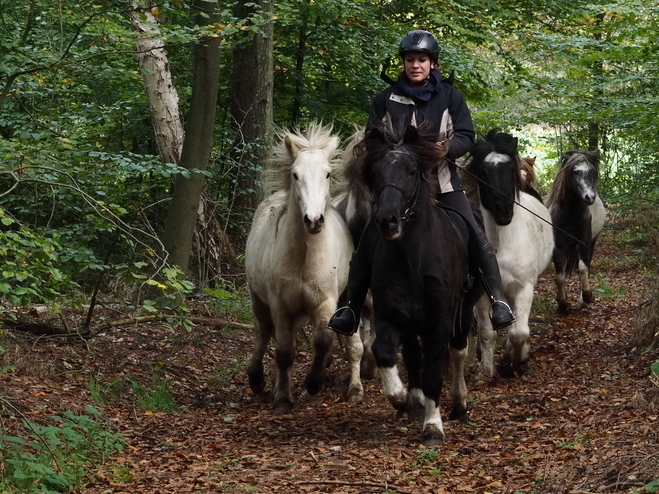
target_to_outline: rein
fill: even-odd
[[[520,207],[528,212],[540,220],[552,226],[553,229],[558,231],[568,237],[585,247],[585,243],[567,232],[555,226],[550,222],[541,217],[521,204],[514,198],[508,196],[493,186],[487,183],[469,171],[465,167],[458,164],[454,161],[447,158],[443,158],[447,161],[463,171],[480,183],[488,187],[507,199],[512,201]]]

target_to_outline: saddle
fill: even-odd
[[[468,259],[469,281],[467,291],[473,287],[474,280],[478,274],[478,267],[471,262],[471,256],[469,247],[470,241],[470,230],[468,226],[467,221],[460,212],[441,203],[436,200],[433,203],[436,208],[446,213],[450,220],[458,236],[462,240],[464,248],[468,255]],[[482,228],[484,227],[482,214],[478,208],[470,201],[470,205],[476,220]]]

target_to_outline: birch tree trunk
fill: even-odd
[[[150,110],[151,118],[161,159],[165,162],[179,164],[183,142],[183,129],[179,112],[178,95],[172,81],[168,58],[162,41],[159,35],[158,20],[154,14],[156,10],[151,0],[143,7],[134,2],[131,12],[132,27],[140,34],[136,42],[139,63]]]
[[[257,204],[257,178],[266,161],[272,124],[273,86],[273,25],[270,19],[273,7],[272,0],[261,0],[251,1],[241,0],[234,6],[234,13],[237,18],[248,18],[255,13],[260,13],[266,22],[259,27],[259,32],[244,33],[249,39],[237,43],[233,50],[232,81],[231,86],[232,96],[231,113],[232,123],[236,136],[231,153],[233,165],[232,172],[233,187],[231,198],[231,218],[228,231],[234,245],[244,247],[252,216]]]

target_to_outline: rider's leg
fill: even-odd
[[[462,191],[454,191],[440,195],[438,200],[445,205],[459,212],[466,221],[469,229],[469,249],[470,259],[477,267],[484,287],[491,301],[491,318],[493,329],[498,330],[506,327],[515,322],[515,317],[506,299],[503,289],[502,282],[495,251],[492,245],[487,239],[482,229],[475,219],[467,197]]]
[[[350,335],[354,334],[358,329],[362,306],[367,295],[370,283],[370,245],[372,241],[373,233],[377,233],[372,222],[368,224],[363,233],[356,250],[354,251],[350,262],[349,277],[346,289],[347,301],[347,305],[340,308],[333,314],[328,323],[328,327],[334,331],[341,334]]]

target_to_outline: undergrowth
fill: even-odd
[[[92,481],[100,466],[107,462],[111,455],[124,449],[126,444],[124,439],[120,434],[113,432],[95,408],[89,406],[85,408],[90,415],[77,415],[67,411],[58,416],[50,416],[56,425],[37,425],[23,419],[23,431],[16,435],[8,435],[5,429],[0,428],[0,492],[8,494],[59,493],[69,492],[84,486]]]

